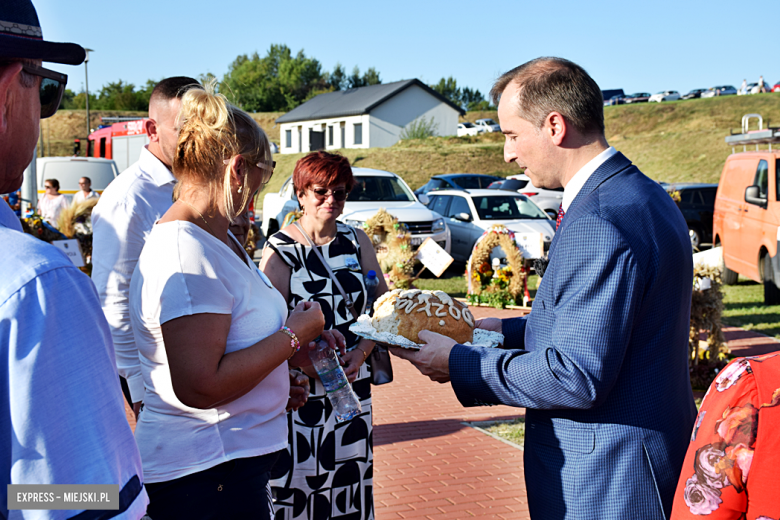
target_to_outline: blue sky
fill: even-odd
[[[572,1],[406,1],[380,2],[209,0],[168,1],[164,0],[100,1],[34,0],[46,40],[75,42],[95,50],[89,61],[89,83],[92,93],[108,82],[120,79],[141,86],[149,79],[210,72],[221,78],[238,54],[264,53],[272,43],[282,43],[319,60],[327,72],[339,61],[350,72],[355,64],[363,71],[373,65],[385,82],[417,77],[429,84],[452,75],[460,85],[476,88],[486,95],[498,74],[537,56],[552,55],[568,58],[584,66],[602,88],[623,88],[626,92],[694,89],[729,83],[738,87],[744,77],[755,82],[761,74],[770,85],[780,81],[780,67],[776,47],[780,2],[773,0],[741,5],[732,0],[661,2]],[[48,65],[69,75],[68,87],[77,92],[84,87],[84,66]]]

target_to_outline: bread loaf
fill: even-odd
[[[397,290],[386,293],[375,303],[372,324],[377,331],[400,335],[416,343],[422,343],[417,334],[424,329],[446,335],[459,343],[472,342],[475,321],[467,306],[453,299],[443,291],[431,291],[412,289],[403,291]]]

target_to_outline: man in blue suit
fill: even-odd
[[[449,338],[424,330],[419,336],[426,344],[416,353],[394,348],[395,353],[413,362],[423,373],[440,382],[450,381],[458,398],[465,406],[501,404],[527,408],[524,461],[530,513],[534,519],[667,519],[696,413],[689,379],[687,358],[692,279],[692,255],[686,224],[672,200],[658,184],[644,175],[605,140],[601,89],[580,66],[560,58],[539,58],[513,69],[499,78],[491,91],[505,137],[504,160],[517,163],[539,188],[565,188],[557,232],[549,250],[549,263],[528,317],[503,320],[490,318],[479,321],[478,326],[505,334],[505,349],[486,349],[457,345]]]

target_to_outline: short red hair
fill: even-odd
[[[293,175],[293,182],[296,193],[300,196],[305,191],[315,184],[326,187],[341,183],[345,184],[347,192],[351,191],[355,183],[350,164],[347,158],[339,154],[335,154],[322,151],[317,151],[309,154],[299,160],[296,164]]]

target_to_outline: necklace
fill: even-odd
[[[185,204],[198,214],[207,226],[210,231],[214,236],[218,238],[217,235],[212,228],[201,212],[197,210],[194,206],[187,202],[182,199],[177,199],[177,202],[181,202]]]

